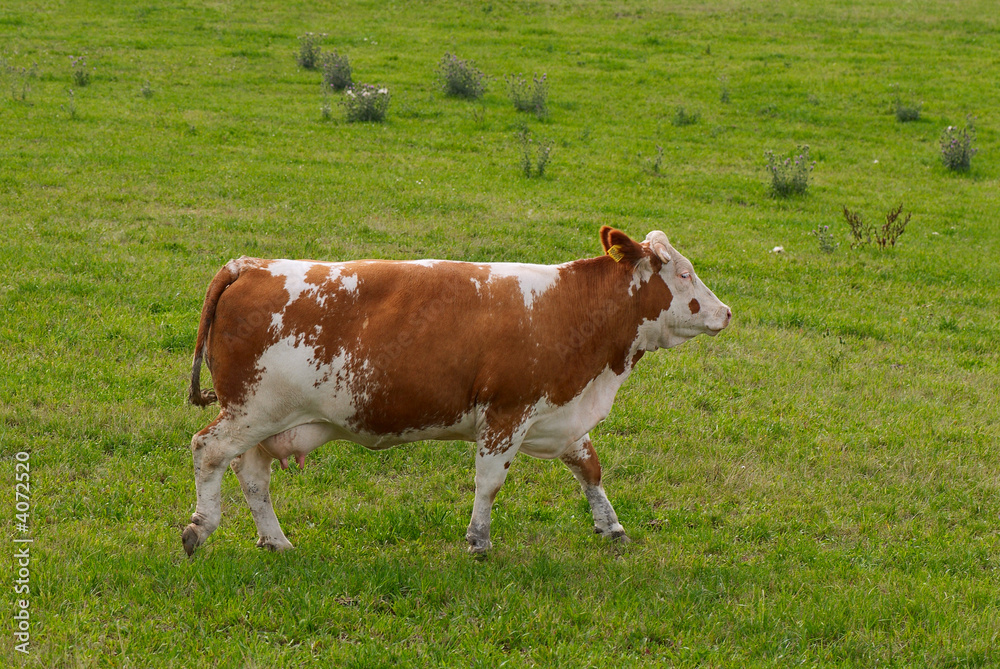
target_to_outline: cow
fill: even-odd
[[[696,275],[690,262],[672,247],[663,231],[652,231],[641,243],[606,225],[599,230],[604,255],[552,266],[516,263],[476,263],[439,260],[327,262],[241,258],[228,262],[211,280],[202,309],[192,367],[188,401],[200,407],[218,401],[221,413],[191,440],[197,499],[196,509],[181,538],[188,556],[221,524],[221,480],[228,465],[235,472],[252,513],[258,534],[257,546],[279,551],[292,548],[273,511],[269,489],[272,460],[286,468],[293,457],[301,468],[307,454],[330,440],[347,440],[375,450],[420,440],[463,440],[475,443],[475,497],[466,539],[472,554],[490,550],[490,511],[516,453],[564,461],[581,486],[591,509],[596,534],[625,542],[629,540],[601,484],[601,467],[588,433],[608,415],[617,392],[646,351],[674,347],[700,334],[716,335],[731,323],[731,312]],[[203,360],[212,374],[214,390],[201,390],[200,371]]]

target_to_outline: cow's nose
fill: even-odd
[[[722,320],[722,330],[729,326],[732,317],[732,313],[730,308],[724,305],[723,304],[725,311],[724,316]]]

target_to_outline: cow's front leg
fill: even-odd
[[[252,514],[258,533],[257,546],[275,551],[284,551],[294,547],[283,534],[272,505],[269,489],[272,455],[264,450],[263,446],[259,444],[232,461],[230,465],[239,481]]]
[[[490,446],[482,440],[477,443],[476,472],[475,480],[476,488],[472,517],[467,531],[466,538],[469,544],[469,553],[480,554],[487,552],[492,546],[490,539],[490,518],[492,506],[496,496],[505,480],[510,464],[519,449],[508,439],[499,446]]]
[[[591,508],[596,534],[625,542],[629,540],[601,484],[601,467],[596,453],[593,447],[588,433],[571,446],[560,458],[569,468],[580,484]]]

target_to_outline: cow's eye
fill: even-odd
[[[684,272],[679,276],[683,279],[689,279],[692,277],[691,276],[690,272]]]

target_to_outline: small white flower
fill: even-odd
[[[873,164],[878,164],[879,162],[878,158],[877,160],[876,158],[873,162]]]
[[[783,246],[777,246],[772,249],[771,253],[779,254],[785,252]]]
[[[345,93],[348,96],[352,98],[356,97],[355,96],[353,89],[347,89]]]
[[[380,88],[378,91],[379,94],[387,94],[389,93],[388,89],[383,87],[384,88]]]

